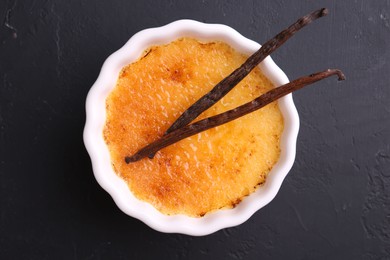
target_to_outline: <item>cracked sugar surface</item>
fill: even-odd
[[[124,179],[136,197],[150,203],[160,211],[167,215],[183,214],[195,217],[223,208],[232,208],[265,181],[267,175],[279,158],[280,152],[280,136],[283,130],[283,118],[276,101],[261,109],[224,125],[206,131],[185,139],[159,151],[153,160],[147,158],[135,163],[126,164],[123,157],[133,154],[139,149],[161,137],[166,129],[192,104],[243,63],[247,57],[237,52],[225,43],[219,42],[211,42],[203,43],[191,38],[181,38],[167,45],[150,47],[139,60],[123,68],[118,79],[116,86],[107,99],[107,119],[104,131],[104,136],[110,151],[113,167],[116,173]],[[256,68],[228,94],[215,105],[200,115],[195,121],[229,110],[252,100],[273,87],[272,83]]]

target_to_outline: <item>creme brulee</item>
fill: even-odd
[[[233,207],[265,181],[267,174],[278,160],[280,153],[280,139],[283,129],[283,118],[276,102],[272,103],[261,109],[224,125],[205,131],[160,150],[153,159],[146,158],[134,163],[126,164],[124,158],[135,153],[139,149],[161,137],[166,129],[192,104],[243,63],[247,57],[237,52],[224,42],[202,43],[192,38],[182,38],[165,45],[149,48],[140,59],[122,69],[116,86],[107,99],[106,104],[107,118],[104,130],[104,137],[110,151],[113,168],[117,174],[127,182],[130,189],[137,198],[151,204],[161,212],[168,215],[181,214],[198,217],[215,210]],[[273,87],[272,83],[262,74],[259,68],[255,68],[252,72],[221,100],[201,115],[197,120],[227,111],[252,100]]]

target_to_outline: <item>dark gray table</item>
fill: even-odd
[[[32,1],[1,0],[0,8],[0,259],[177,259],[181,258],[200,259],[390,259],[390,1],[258,1],[110,1]],[[124,44],[133,34],[142,29],[159,26],[181,18],[189,18],[205,22],[226,24],[261,44],[302,15],[324,6],[330,8],[330,15],[307,27],[272,56],[290,79],[330,67],[342,68],[349,79],[340,85],[334,79],[326,80],[293,95],[301,120],[296,162],[275,199],[241,226],[227,229],[205,237],[194,237],[156,232],[139,221],[125,215],[115,205],[109,195],[100,188],[93,177],[90,161],[82,143],[82,133],[85,119],[84,104],[87,92],[95,80],[106,57]]]

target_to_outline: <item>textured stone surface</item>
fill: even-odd
[[[1,0],[0,5],[0,259],[118,259],[125,258],[200,259],[323,259],[390,259],[390,12],[390,1],[300,1],[128,1],[122,0],[92,1]],[[331,67],[343,69],[348,78],[343,84],[335,84],[335,80],[328,80],[294,94],[301,121],[296,162],[275,200],[241,226],[224,230],[205,237],[190,237],[183,235],[159,233],[120,212],[111,199],[98,185],[94,179],[89,159],[82,142],[82,132],[85,119],[84,104],[86,94],[96,78],[105,58],[120,47],[136,32],[145,28],[159,26],[181,18],[190,18],[206,22],[228,24],[248,37],[262,43],[303,14],[323,6],[330,8],[330,15],[307,27],[272,56],[290,78]]]

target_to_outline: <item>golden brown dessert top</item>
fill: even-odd
[[[222,42],[203,43],[189,38],[183,38],[166,45],[152,47],[137,61],[122,69],[116,86],[107,99],[107,119],[104,131],[104,136],[110,150],[113,167],[117,174],[127,181],[129,187],[136,197],[150,203],[164,214],[185,214],[191,216],[202,216],[207,213],[218,209],[231,207],[240,202],[242,198],[255,190],[258,185],[264,182],[267,174],[279,158],[280,151],[279,141],[283,128],[283,119],[276,102],[262,109],[231,122],[183,140],[159,151],[153,160],[147,158],[133,164],[126,164],[123,158],[162,136],[164,132],[182,112],[245,61],[246,57]],[[214,115],[236,107],[255,98],[273,87],[270,81],[256,68],[228,94],[215,105],[203,113],[199,119]]]

